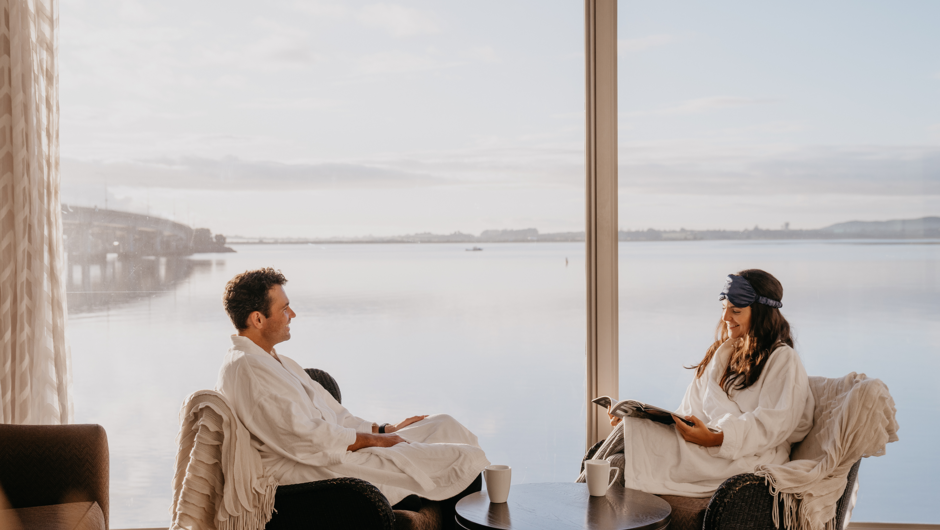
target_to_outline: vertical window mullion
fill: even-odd
[[[618,283],[617,110],[617,0],[585,0],[586,70],[586,252],[587,310],[586,374],[587,404],[586,442],[589,446],[609,434],[611,429],[605,412],[589,402],[594,396],[607,395],[616,399],[618,395],[619,362],[618,325]]]

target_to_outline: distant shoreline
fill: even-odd
[[[537,228],[485,230],[478,235],[458,231],[447,234],[424,232],[402,235],[380,236],[301,237],[251,237],[236,235],[213,234],[208,228],[193,228],[172,220],[137,213],[62,204],[63,237],[69,253],[99,257],[108,253],[143,255],[185,255],[195,253],[232,252],[226,245],[304,244],[323,245],[364,244],[425,244],[448,243],[472,246],[495,243],[562,242],[585,242],[585,231],[541,233]],[[790,229],[790,223],[785,223],[778,229],[753,228],[741,230],[663,230],[651,228],[644,230],[618,230],[618,242],[647,241],[708,241],[717,240],[780,241],[835,240],[878,241],[893,240],[907,242],[940,239],[940,215],[921,218],[879,221],[848,221],[816,229]]]
[[[940,237],[932,238],[909,238],[903,239],[881,238],[824,238],[764,239],[687,239],[665,240],[621,240],[617,242],[638,242],[661,243],[704,241],[742,241],[755,242],[778,241],[798,242],[817,241],[835,244],[864,245],[940,245]],[[341,245],[374,244],[413,245],[420,244],[465,244],[471,242],[449,241],[415,241],[393,240],[257,240],[253,241],[228,241],[229,245],[237,246],[246,245]],[[508,241],[477,241],[471,243],[477,244],[560,243],[584,243],[584,240],[530,240]]]
[[[661,230],[653,229],[630,231],[624,230],[618,231],[618,241],[692,241],[715,240],[781,241],[810,240],[886,240],[907,241],[940,239],[940,217],[924,217],[919,219],[879,221],[851,221],[832,225],[818,229],[789,229],[789,224],[785,224],[781,229],[763,229],[757,226],[740,231],[724,230]],[[411,244],[454,243],[468,244],[544,242],[585,242],[585,232],[569,232],[541,233],[535,228],[528,229],[486,230],[478,236],[460,232],[448,234],[419,233],[399,236],[374,237],[288,238],[248,237],[233,235],[225,239],[230,244]]]

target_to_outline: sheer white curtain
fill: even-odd
[[[64,275],[64,258],[59,191],[59,127],[57,54],[58,0],[0,0],[2,15],[0,22],[0,181],[0,348],[0,423],[51,424],[68,423],[72,416],[70,355],[65,340],[66,305]]]

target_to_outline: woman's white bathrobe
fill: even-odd
[[[724,433],[722,446],[709,448],[685,441],[674,427],[642,419],[625,418],[621,425],[624,430],[624,486],[652,493],[696,497],[709,497],[725,479],[741,473],[750,473],[761,464],[780,464],[788,461],[791,445],[802,440],[812,427],[814,400],[808,384],[808,377],[797,353],[788,346],[778,347],[770,356],[757,382],[746,389],[733,392],[730,398],[721,387],[720,380],[728,364],[732,348],[730,340],[718,349],[702,377],[692,381],[676,414],[680,416],[695,415],[712,428]]]
[[[279,484],[286,485],[340,477],[356,477],[372,483],[394,504],[411,493],[433,500],[446,499],[463,491],[489,463],[478,443],[477,437],[449,415],[435,415],[395,432],[411,444],[402,443],[390,448],[368,448],[349,453],[346,448],[355,442],[357,432],[372,433],[372,422],[354,416],[338,402],[318,383],[311,379],[295,361],[279,354],[282,364],[247,338],[233,334],[231,347],[220,370],[216,390],[224,395],[240,420],[251,434],[252,446],[260,452],[266,475],[274,476]]]

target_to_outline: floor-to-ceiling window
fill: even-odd
[[[69,336],[74,368],[76,421],[100,423],[108,430],[111,452],[111,527],[166,527],[180,403],[190,392],[213,387],[232,329],[221,307],[222,286],[236,273],[263,265],[281,269],[289,279],[286,289],[297,314],[291,340],[277,348],[303,365],[325,369],[339,380],[345,404],[357,415],[383,422],[423,413],[449,412],[477,433],[490,461],[512,465],[516,482],[574,481],[583,449],[584,401],[584,148],[583,11],[581,3],[503,2],[442,3],[426,1],[376,2],[114,2],[74,0],[61,5],[62,190],[69,255]],[[187,229],[199,229],[190,236],[203,253],[173,255]]]
[[[809,374],[836,378],[855,371],[886,382],[897,404],[900,442],[889,445],[885,457],[865,459],[861,464],[859,501],[852,520],[938,523],[930,501],[939,460],[930,456],[940,429],[929,418],[940,412],[933,381],[940,361],[940,67],[938,60],[940,6],[932,2],[795,2],[768,4],[735,1],[656,3],[622,0],[619,4],[619,184],[620,394],[668,407],[677,406],[693,374],[682,366],[699,362],[712,339],[719,314],[718,296],[726,274],[757,267],[775,274],[785,288],[783,312],[795,330],[796,347]]]
[[[63,198],[76,214],[82,208],[129,212],[209,229],[236,252],[154,257],[130,248],[152,244],[150,224],[108,242],[115,248],[70,257],[70,340],[75,368],[76,420],[102,423],[109,431],[112,454],[112,527],[165,525],[178,405],[190,391],[211,387],[231,328],[221,311],[220,288],[237,271],[271,264],[289,275],[288,292],[299,313],[292,340],[279,351],[338,376],[348,407],[380,422],[422,412],[449,411],[477,432],[492,461],[514,465],[514,481],[570,480],[583,447],[584,347],[583,148],[583,6],[532,2],[441,6],[427,1],[272,3],[262,11],[235,3],[198,4],[69,1],[61,6]],[[940,409],[927,389],[939,346],[936,331],[940,283],[935,225],[839,225],[844,221],[914,220],[937,215],[938,75],[929,23],[938,13],[928,2],[897,9],[869,2],[765,7],[740,3],[657,5],[620,2],[620,295],[621,395],[674,407],[691,375],[680,367],[698,360],[712,336],[723,275],[748,266],[769,269],[786,285],[785,312],[797,330],[797,348],[811,374],[838,376],[854,370],[885,380],[898,403],[902,442],[889,446],[887,457],[864,460],[857,520],[928,521],[923,494],[935,469],[920,459],[936,429],[916,418]],[[528,404],[549,399],[539,413]]]

